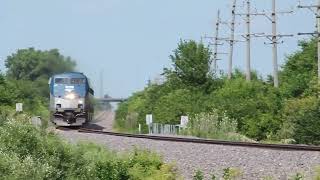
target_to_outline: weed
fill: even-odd
[[[201,170],[197,170],[194,176],[193,175],[193,180],[203,180],[204,178],[203,172]]]

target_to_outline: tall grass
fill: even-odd
[[[237,121],[228,117],[227,117],[225,113],[220,113],[216,110],[215,109],[208,113],[203,113],[197,114],[191,117],[188,124],[186,129],[181,133],[185,134],[195,136],[203,138],[208,138],[217,139],[228,140],[251,141],[251,140],[237,133]]]

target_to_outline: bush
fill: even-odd
[[[197,170],[193,178],[193,180],[203,180],[204,178],[203,172],[201,170]]]
[[[239,169],[233,168],[228,167],[228,168],[223,169],[224,173],[223,174],[223,179],[226,180],[241,179],[242,173]]]
[[[213,110],[209,113],[203,113],[197,114],[191,117],[190,118],[189,122],[186,129],[182,132],[186,134],[204,138],[212,138],[216,139],[233,140],[239,140],[244,139],[239,135],[237,133],[237,122],[234,120],[229,118],[223,113],[220,115],[217,110]]]
[[[313,96],[309,96],[311,97],[307,97],[299,99],[290,100],[286,103],[283,114],[284,120],[283,128],[290,127],[291,130],[285,134],[285,138],[294,138],[297,143],[312,144],[320,144],[320,135],[319,131],[320,127],[320,112],[319,110],[320,106],[320,102],[318,98]]]
[[[199,108],[199,104],[197,102],[199,101],[199,97],[196,92],[193,92],[187,89],[180,89],[171,92],[166,95],[163,96],[156,102],[153,113],[156,122],[166,124],[179,124],[180,122],[180,117],[189,114],[190,112],[195,113],[197,112],[196,108]]]
[[[279,112],[282,106],[281,97],[278,91],[272,87],[264,84],[260,81],[247,82],[243,79],[234,79],[230,81],[226,81],[225,85],[221,88],[216,91],[212,92],[210,99],[207,101],[208,105],[212,107],[221,111],[225,111],[228,116],[233,119],[237,120],[238,126],[238,130],[243,134],[256,139],[260,140],[266,138],[268,133],[276,133],[281,123],[279,119]]]
[[[148,151],[136,150],[132,153],[128,154],[117,155],[113,152],[107,150],[103,147],[95,145],[91,143],[83,143],[75,145],[68,144],[64,142],[54,134],[33,127],[23,115],[13,119],[9,119],[0,126],[0,174],[6,179],[97,179],[152,179],[160,174],[165,179],[171,180],[177,177],[175,169],[172,167],[164,164],[161,158],[156,154]]]

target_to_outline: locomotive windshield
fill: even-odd
[[[54,80],[53,91],[53,95],[57,97],[65,97],[68,93],[72,92],[76,94],[79,97],[84,97],[86,94],[86,79],[84,78],[55,78]]]
[[[85,79],[83,78],[55,78],[55,84],[79,84],[77,85],[81,84],[85,84]]]

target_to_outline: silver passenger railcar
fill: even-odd
[[[58,126],[81,126],[86,123],[92,120],[94,111],[93,98],[94,92],[89,82],[89,80],[83,73],[73,72],[68,73],[58,74],[51,77],[49,81],[50,93],[50,118],[52,122]]]

